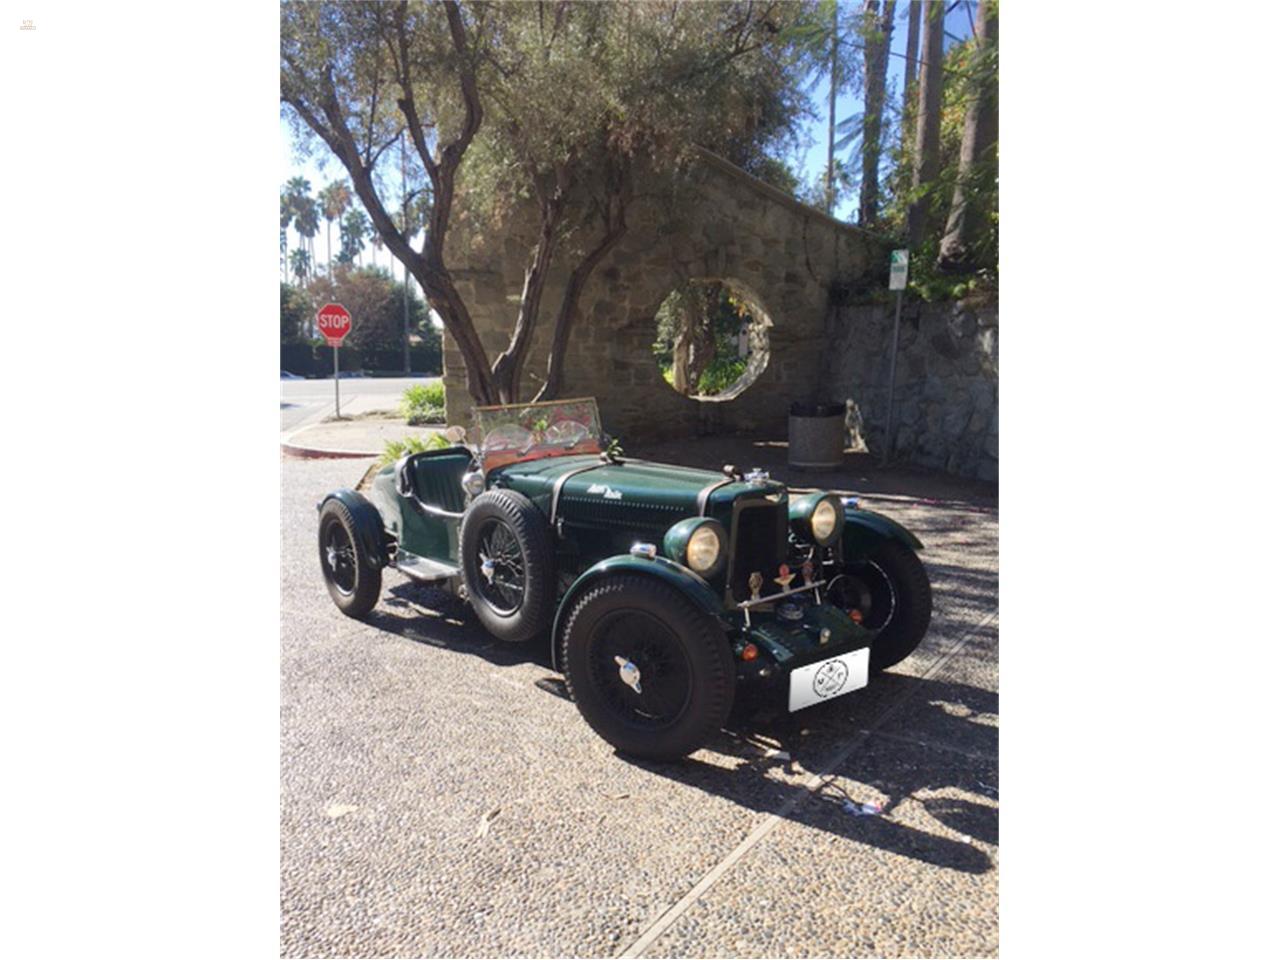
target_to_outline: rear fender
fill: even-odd
[[[843,561],[847,564],[860,563],[866,559],[886,540],[897,540],[914,551],[923,550],[923,543],[903,526],[886,516],[870,511],[845,506],[845,522],[841,545]]]
[[[633,574],[657,578],[675,588],[699,610],[713,616],[720,614],[724,608],[723,600],[705,581],[683,566],[660,556],[652,559],[625,554],[607,558],[595,564],[577,578],[563,597],[558,607],[551,636],[552,648],[551,655],[554,669],[562,672],[563,668],[559,662],[559,636],[573,603],[587,590],[603,579],[615,574]]]
[[[373,504],[359,493],[350,489],[344,488],[329,493],[317,505],[317,511],[322,510],[325,503],[331,500],[337,500],[343,504],[351,515],[355,527],[355,531],[368,558],[369,566],[374,569],[385,567],[389,561],[386,550],[385,531],[381,516]]]

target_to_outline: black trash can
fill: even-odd
[[[820,402],[794,402],[790,406],[788,460],[789,466],[805,469],[834,469],[842,466],[845,441],[845,407],[843,403]]]

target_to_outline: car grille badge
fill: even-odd
[[[779,576],[773,580],[784,591],[788,589],[795,576],[791,571],[788,564],[784,563],[779,566]]]

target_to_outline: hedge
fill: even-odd
[[[302,376],[324,376],[333,372],[333,350],[323,341],[298,340],[281,343],[281,369]],[[339,349],[339,369],[344,371],[403,372],[403,350],[399,348],[383,348],[367,345],[363,347],[345,346]],[[438,376],[442,370],[439,344],[418,343],[410,347],[410,363],[412,372]]]

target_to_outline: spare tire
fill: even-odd
[[[555,570],[553,548],[548,520],[527,497],[515,491],[496,489],[479,495],[468,508],[460,530],[460,555],[463,577],[471,606],[487,631],[507,642],[524,642],[546,631],[554,608]]]

